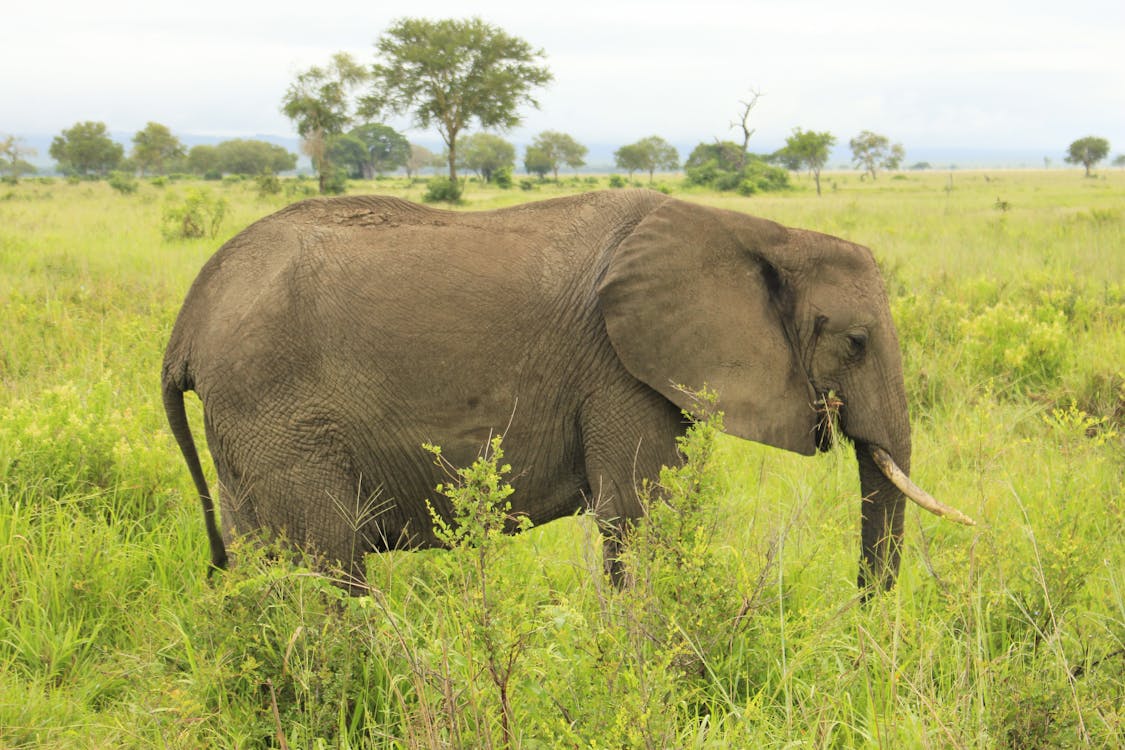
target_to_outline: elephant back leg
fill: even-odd
[[[220,480],[220,504],[224,537],[228,540],[239,534],[285,540],[326,563],[329,568],[339,568],[350,588],[362,586],[364,574],[364,554],[378,548],[379,513],[384,510],[378,493],[369,491],[353,466],[349,451],[343,442],[325,431],[316,432],[293,428],[278,432],[275,425],[273,431],[256,433],[272,435],[268,447],[243,443],[215,460]]]

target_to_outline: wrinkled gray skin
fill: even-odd
[[[307,200],[260,220],[227,243],[207,262],[187,295],[166,351],[162,376],[165,408],[203,502],[215,567],[227,564],[225,545],[237,531],[278,534],[341,563],[359,579],[365,552],[436,545],[424,499],[446,514],[449,506],[433,489],[443,477],[421,444],[437,443],[453,465],[468,465],[491,434],[504,433],[506,458],[512,464],[513,510],[539,524],[593,506],[607,540],[606,560],[612,571],[620,530],[643,513],[634,487],[677,459],[675,438],[686,430],[680,410],[693,405],[673,384],[717,390],[727,433],[811,456],[826,443],[814,403],[831,389],[842,399],[841,426],[856,445],[862,493],[862,552],[859,583],[864,592],[891,586],[898,568],[904,499],[875,466],[867,448],[879,445],[909,472],[911,441],[899,349],[880,275],[869,250],[839,239],[640,190],[583,194],[490,212],[454,213],[377,196]],[[207,438],[219,478],[221,533],[184,413],[183,393],[192,389],[202,398]]]

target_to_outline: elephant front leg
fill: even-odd
[[[659,478],[661,466],[675,466],[680,460],[675,439],[684,432],[685,426],[680,410],[657,393],[647,389],[624,401],[627,406],[614,408],[617,402],[601,407],[593,401],[587,405],[582,424],[586,475],[589,492],[587,503],[594,515],[603,539],[603,561],[605,572],[616,586],[621,587],[627,583],[627,572],[619,559],[631,527],[646,514],[642,490],[646,483],[654,487]]]

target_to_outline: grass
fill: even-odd
[[[243,549],[239,568],[209,586],[205,578],[206,542],[197,502],[159,406],[158,365],[174,316],[194,274],[223,240],[291,198],[260,198],[251,181],[209,185],[229,206],[216,239],[168,240],[161,233],[164,210],[201,185],[142,183],[126,196],[101,183],[25,182],[0,187],[0,744],[4,747],[951,747],[1125,746],[1125,236],[1124,173],[1057,171],[908,173],[862,182],[852,173],[825,174],[821,199],[803,177],[789,193],[740,198],[662,183],[679,196],[845,237],[873,247],[887,280],[903,349],[914,424],[914,479],[979,521],[971,531],[910,510],[900,585],[864,608],[857,605],[858,481],[847,449],[810,459],[702,431],[693,432],[684,500],[630,549],[638,583],[622,594],[606,586],[593,523],[580,516],[492,542],[487,555],[466,551],[383,555],[369,559],[372,596],[354,599],[299,564]],[[470,185],[466,208],[489,208],[590,189],[586,178],[505,191]],[[419,199],[424,187],[388,180],[351,187]],[[502,464],[477,468],[502,482]]]

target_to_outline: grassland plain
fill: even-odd
[[[825,174],[822,199],[801,180],[792,192],[745,198],[687,189],[670,177],[660,186],[684,198],[843,236],[871,247],[884,270],[901,339],[914,424],[914,478],[937,497],[964,508],[980,525],[967,530],[910,509],[900,585],[890,594],[858,607],[854,588],[859,506],[854,461],[845,447],[811,459],[724,437],[705,418],[684,445],[688,464],[663,479],[676,489],[674,510],[661,510],[631,548],[634,586],[614,592],[601,577],[597,537],[588,518],[556,522],[511,539],[478,534],[475,549],[371,557],[371,596],[350,599],[307,567],[242,548],[237,569],[208,584],[204,530],[191,483],[164,423],[157,386],[162,349],[183,296],[204,260],[229,236],[292,198],[259,196],[252,182],[150,184],[126,196],[101,183],[25,180],[0,192],[0,747],[1013,747],[1125,747],[1125,172],[1053,171],[882,175],[874,183],[846,173]],[[168,208],[200,188],[227,199],[228,211],[215,239],[167,239],[160,231]],[[470,185],[465,209],[487,208],[589,189],[606,183],[585,178],[506,191]],[[453,475],[453,489],[503,509],[503,461],[493,447],[476,466]],[[424,187],[386,179],[350,188],[419,199]]]

